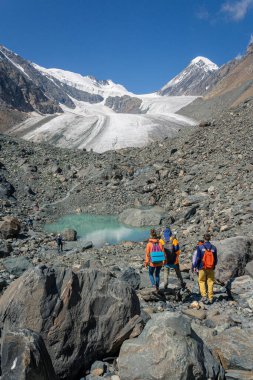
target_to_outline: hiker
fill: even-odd
[[[198,275],[199,286],[201,295],[202,302],[209,304],[213,304],[213,289],[214,285],[215,275],[214,271],[218,261],[217,256],[217,250],[215,246],[210,243],[211,238],[210,234],[204,234],[204,241],[203,245],[199,245],[197,249],[197,255],[196,260],[194,264],[194,268],[197,268],[199,272]],[[208,301],[207,298],[207,292],[208,294]]]
[[[192,256],[192,264],[191,273],[190,277],[191,279],[194,283],[194,288],[195,286],[195,279],[198,280],[198,268],[195,267],[195,264],[197,256],[197,250],[198,246],[200,246],[204,244],[204,240],[198,240],[198,241]],[[199,292],[199,285],[197,280],[196,289],[197,290],[198,288],[198,294]]]
[[[59,253],[63,251],[63,246],[64,240],[61,234],[57,234],[56,240],[55,238],[57,244],[58,252]]]
[[[178,241],[176,237],[176,234],[171,232],[170,237],[169,234],[165,234],[166,228],[163,235],[163,239],[160,240],[164,248],[165,256],[164,279],[164,288],[167,289],[168,285],[168,280],[170,269],[174,269],[176,273],[177,277],[180,282],[181,287],[184,289],[186,285],[184,281],[183,280],[179,265],[179,261],[180,249]]]
[[[152,286],[155,287],[157,292],[159,291],[160,277],[160,272],[165,260],[164,252],[163,247],[159,240],[157,233],[154,229],[150,229],[150,237],[148,243],[146,247],[146,256],[144,265],[145,267],[149,267],[149,276]],[[154,275],[155,273],[155,277],[154,279]]]
[[[27,224],[29,228],[33,228],[33,220],[31,216],[30,215],[27,221]]]

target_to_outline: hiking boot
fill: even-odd
[[[213,303],[213,299],[209,299],[207,302],[208,305],[212,305]]]
[[[202,302],[205,304],[207,304],[207,298],[206,297],[202,297],[201,299],[201,303]]]

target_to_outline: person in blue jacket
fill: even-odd
[[[198,268],[198,275],[199,287],[203,302],[206,303],[212,304],[213,300],[213,290],[215,278],[215,268],[218,262],[217,251],[216,247],[212,244],[210,242],[211,237],[210,234],[204,234],[204,244],[198,246],[197,250],[197,254],[195,263],[193,264],[193,268]],[[208,302],[207,299],[207,292],[208,294]]]

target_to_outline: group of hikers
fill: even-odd
[[[163,266],[164,268],[164,289],[168,288],[168,281],[170,270],[174,269],[183,290],[186,286],[181,273],[179,263],[180,248],[175,231],[174,234],[168,226],[163,231],[160,236],[155,229],[150,229],[150,237],[146,247],[145,267],[148,267],[150,280],[152,285],[158,293],[159,292],[160,280],[160,273]],[[214,272],[218,260],[216,247],[210,243],[211,237],[208,233],[204,235],[204,240],[199,240],[197,244],[196,249],[192,257],[192,272],[198,274],[198,282],[202,301],[206,304],[213,304],[213,290],[215,277]]]

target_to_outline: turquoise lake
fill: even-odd
[[[77,238],[93,242],[94,247],[101,247],[107,244],[117,244],[123,241],[134,241],[136,242],[148,239],[149,235],[149,228],[135,228],[120,224],[115,216],[102,216],[86,214],[76,214],[72,215],[68,215],[58,219],[56,222],[45,225],[45,231],[55,233],[63,232],[64,229],[70,228],[77,231]]]

